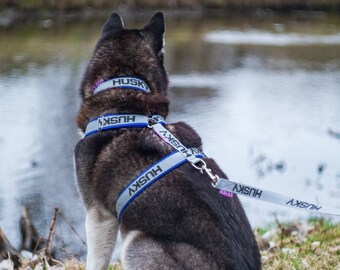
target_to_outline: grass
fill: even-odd
[[[299,223],[278,224],[268,229],[259,228],[255,230],[255,234],[258,241],[261,252],[264,270],[340,270],[340,224],[333,224],[326,220],[322,219],[312,219],[307,222]],[[63,262],[55,262],[64,268],[57,268],[57,269],[74,270],[85,270],[84,264],[73,259]],[[109,270],[121,270],[119,264],[109,266]],[[22,269],[29,270],[30,268],[23,267]]]
[[[263,263],[263,269],[274,270],[301,270],[305,269],[312,270],[340,270],[340,224],[334,225],[327,221],[322,219],[314,219],[304,224],[287,224],[283,225],[279,224],[276,228],[267,231],[261,235],[258,235],[259,243],[263,243],[261,252]]]

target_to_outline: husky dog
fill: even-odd
[[[260,255],[258,247],[244,211],[237,196],[230,198],[222,197],[217,190],[213,188],[207,175],[202,174],[187,162],[172,170],[150,186],[134,200],[128,206],[119,221],[114,203],[123,189],[144,170],[175,150],[162,141],[150,127],[132,128],[125,128],[102,130],[80,140],[75,149],[75,161],[78,186],[86,208],[86,233],[88,249],[86,266],[88,270],[107,269],[116,240],[118,228],[122,237],[121,263],[123,269],[198,269],[202,270],[225,269],[261,269]],[[143,29],[125,29],[121,17],[114,11],[104,25],[100,37],[81,83],[82,102],[77,121],[79,127],[84,133],[88,123],[102,115],[111,114],[138,114],[150,117],[156,114],[166,118],[169,104],[166,94],[168,79],[163,63],[164,15],[160,12],[156,13]],[[201,149],[202,145],[200,136],[189,126],[182,122],[164,125],[184,146]],[[132,78],[129,86],[110,87],[95,94],[94,88],[106,81],[124,77]],[[203,158],[214,173],[222,177],[226,177],[213,159]],[[148,92],[138,91],[132,87],[133,80],[140,80],[148,86]]]

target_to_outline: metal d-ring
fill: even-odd
[[[194,168],[198,170],[203,174],[205,169],[208,167],[206,167],[207,165],[204,160],[200,159],[195,163],[190,162],[192,163],[191,164]],[[198,163],[202,163],[202,166],[201,167],[197,166]]]

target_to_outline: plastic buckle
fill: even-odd
[[[153,124],[154,125],[162,122],[165,122],[165,119],[160,115],[155,115],[157,114],[153,115],[148,119],[149,122],[148,127],[151,128]]]
[[[97,131],[101,131],[103,128],[103,115],[100,115],[97,119]]]

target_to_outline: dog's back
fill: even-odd
[[[260,254],[251,228],[237,196],[228,199],[219,195],[217,190],[212,187],[208,178],[186,162],[176,169],[171,171],[149,187],[127,207],[120,221],[120,229],[123,237],[122,262],[124,269],[261,269]],[[163,65],[163,43],[164,23],[162,13],[157,13],[143,30],[124,30],[119,14],[113,13],[103,28],[102,35],[84,77],[81,89],[83,101],[78,118],[78,125],[84,131],[87,123],[92,119],[104,114],[139,114],[150,116],[156,114],[166,117],[168,112],[168,101],[165,94],[168,81]],[[105,269],[109,261],[108,255],[112,250],[118,225],[115,202],[122,190],[141,172],[173,151],[169,146],[160,139],[151,128],[140,128],[111,130],[95,133],[80,141],[76,147],[75,154],[78,184],[87,210],[86,226],[89,251],[88,258],[88,269]],[[150,87],[151,93],[144,93],[131,89],[119,88],[94,95],[92,88],[98,82],[121,76],[131,76],[143,79]],[[181,122],[164,126],[187,147],[201,148],[201,139],[193,129],[184,123]],[[215,174],[226,177],[213,160],[204,159]]]

